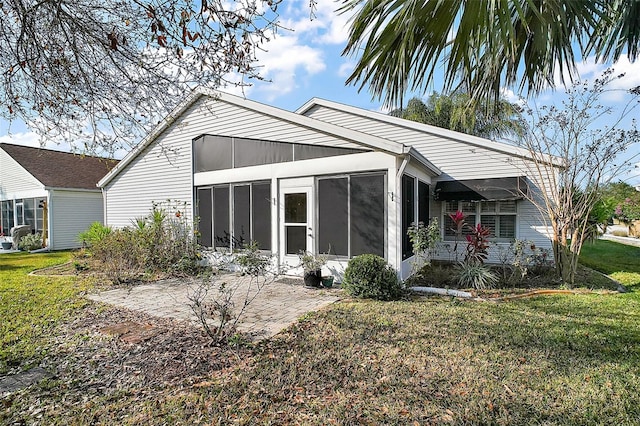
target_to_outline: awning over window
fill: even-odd
[[[443,181],[437,182],[435,190],[435,201],[471,201],[494,200],[511,200],[524,198],[528,193],[528,187],[526,177],[519,177],[494,178],[484,179],[477,179],[453,181]]]

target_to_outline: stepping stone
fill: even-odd
[[[41,367],[35,367],[27,371],[12,375],[0,378],[0,396],[5,396],[16,391],[20,390],[39,382],[44,379],[53,377],[53,375]]]

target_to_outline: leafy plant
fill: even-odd
[[[19,240],[18,246],[21,250],[30,251],[39,249],[43,247],[42,235],[39,232],[34,234],[29,234],[22,236]]]
[[[342,286],[352,296],[382,300],[395,300],[401,297],[403,293],[403,287],[400,281],[398,280],[396,271],[381,257],[373,254],[364,254],[355,257],[350,260],[346,269]]]
[[[615,215],[618,219],[624,223],[628,224],[636,220],[640,220],[640,193],[636,194],[631,197],[627,197],[623,202],[616,206]]]
[[[90,247],[97,243],[101,241],[108,235],[112,232],[111,228],[102,224],[102,223],[96,221],[91,224],[88,229],[78,234],[78,240],[85,246]]]
[[[465,263],[474,263],[483,264],[488,257],[488,253],[489,243],[488,239],[491,234],[490,228],[482,226],[481,224],[478,224],[474,227],[468,227],[471,229],[471,233],[466,236],[467,241],[467,245],[465,257]]]
[[[498,277],[486,266],[480,263],[472,262],[460,262],[457,267],[457,279],[458,283],[461,288],[466,288],[485,289],[494,287],[498,281]]]
[[[182,213],[186,207],[186,203],[169,200],[162,203],[153,203],[150,213],[144,217],[132,220],[133,228],[125,228],[102,233],[100,227],[92,225],[90,236],[97,235],[102,238],[96,238],[90,248],[96,259],[102,262],[106,273],[112,281],[118,283],[130,281],[139,277],[144,273],[165,273],[175,275],[195,275],[202,270],[200,250],[191,222]]]
[[[309,252],[300,251],[299,255],[300,263],[305,273],[314,272],[321,269],[327,262],[328,256],[324,254],[315,255]]]
[[[407,231],[413,250],[414,254],[421,255],[428,261],[434,254],[437,247],[437,243],[441,240],[440,230],[437,218],[432,218],[427,226],[422,222],[419,222],[410,226]]]

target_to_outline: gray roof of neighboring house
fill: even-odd
[[[97,190],[97,182],[108,173],[111,169],[117,165],[118,160],[77,154],[5,143],[0,143],[0,148],[4,151],[46,187],[53,188],[86,189]]]

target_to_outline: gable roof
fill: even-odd
[[[99,186],[104,187],[123,169],[134,159],[191,106],[197,102],[201,97],[209,97],[217,101],[232,104],[323,133],[328,134],[368,147],[395,155],[405,155],[410,156],[422,164],[434,175],[438,175],[442,172],[414,148],[398,142],[367,134],[312,118],[299,114],[237,96],[204,88],[197,88],[180,104],[159,123],[119,164],[100,180]]]
[[[118,161],[99,157],[87,156],[52,150],[5,143],[0,143],[0,148],[45,186],[49,188],[60,188],[97,190],[96,185],[101,178],[118,163]]]
[[[347,105],[319,98],[312,98],[294,112],[303,115],[316,106],[323,107],[336,110],[361,117],[378,122],[409,129],[450,139],[465,143],[469,145],[486,148],[495,151],[522,158],[530,159],[532,156],[529,150],[505,143],[463,133],[417,122],[373,111]],[[562,166],[562,161],[551,156],[547,156],[551,162],[558,166]]]

